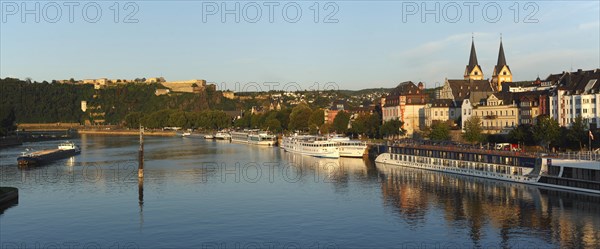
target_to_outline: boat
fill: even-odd
[[[247,131],[234,131],[230,133],[231,137],[231,142],[242,143],[248,143],[248,138],[249,132]]]
[[[362,157],[366,153],[367,147],[367,143],[359,140],[352,140],[347,137],[334,136],[329,138],[329,140],[335,142],[338,146],[340,157]]]
[[[71,142],[66,142],[59,144],[58,149],[53,149],[40,151],[29,153],[23,152],[23,154],[17,158],[17,163],[21,166],[39,165],[51,162],[57,160],[67,158],[76,155],[80,153],[80,148]]]
[[[229,140],[231,139],[231,135],[226,132],[217,132],[214,137],[215,139],[220,140]]]
[[[326,137],[313,136],[305,135],[295,135],[291,136],[284,136],[282,140],[282,147],[286,152],[297,153],[316,157],[331,158],[339,158],[340,156],[339,150],[336,143],[327,139]]]
[[[269,134],[266,132],[251,132],[248,136],[248,143],[250,144],[264,146],[275,146],[277,142],[277,138],[275,135]]]
[[[533,154],[520,152],[487,150],[474,148],[466,148],[458,146],[450,146],[428,145],[409,143],[395,143],[387,147],[387,152],[381,154],[374,160],[378,164],[382,164],[416,168],[500,180],[536,185],[596,194],[600,194],[600,156],[578,157],[572,156],[570,159],[560,155],[544,155],[540,156]]]
[[[191,135],[191,133],[189,132],[185,132],[181,134],[182,137],[186,137]]]
[[[204,134],[204,139],[214,139],[214,136],[211,134],[206,134],[205,136]]]

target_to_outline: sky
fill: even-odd
[[[242,91],[250,88],[292,90],[291,86],[314,90],[335,88],[340,89],[389,88],[405,81],[424,82],[427,88],[442,85],[445,79],[461,79],[468,62],[471,40],[475,42],[478,59],[486,78],[490,78],[497,60],[500,38],[503,43],[507,62],[514,76],[513,80],[533,80],[539,75],[543,80],[548,74],[571,70],[600,68],[600,1],[541,1],[535,2],[495,1],[446,2],[442,1],[278,1],[262,2],[240,1],[89,1],[85,2],[1,1],[2,9],[0,27],[0,77],[30,78],[36,81],[59,79],[121,78],[163,77],[169,81],[203,79],[216,84],[218,88]]]

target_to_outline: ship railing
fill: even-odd
[[[560,153],[548,154],[548,157],[553,158],[559,159],[574,160],[579,160],[596,161],[600,161],[600,154],[588,151],[581,151],[579,152],[570,152]]]

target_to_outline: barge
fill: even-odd
[[[19,166],[24,166],[39,165],[51,162],[57,160],[67,158],[79,154],[80,150],[78,146],[71,142],[66,142],[60,144],[57,149],[53,149],[34,152],[27,154],[24,151],[23,155],[19,156],[17,160]]]

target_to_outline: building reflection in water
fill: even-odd
[[[551,190],[529,185],[504,182],[396,166],[376,164],[379,171],[384,204],[397,212],[399,216],[411,226],[417,226],[424,221],[427,214],[435,209],[442,210],[447,225],[468,229],[474,246],[481,246],[481,239],[489,229],[483,229],[488,225],[499,231],[502,245],[504,248],[518,243],[524,230],[530,235],[565,248],[600,248],[600,196],[596,196]]]

